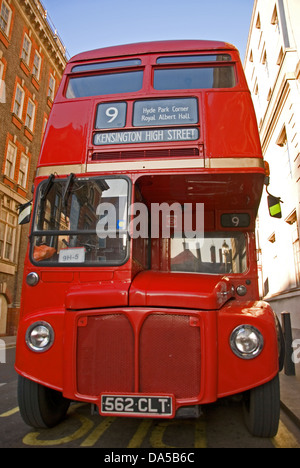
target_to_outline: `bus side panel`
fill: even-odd
[[[249,92],[239,92],[222,91],[218,92],[207,92],[205,96],[206,156],[210,158],[227,157],[262,157],[260,142],[257,127],[257,122]]]
[[[82,100],[80,101],[73,101],[54,104],[50,116],[42,148],[38,166],[45,166],[71,164],[81,164],[85,163],[86,157],[86,146],[91,108],[91,104],[89,100]]]
[[[233,305],[226,307],[219,312],[218,333],[219,358],[218,381],[218,397],[222,397],[233,394],[239,393],[267,382],[273,378],[278,372],[279,368],[278,357],[278,353],[274,352],[278,349],[277,335],[274,314],[268,303],[261,301],[259,302],[250,302],[238,305]],[[254,326],[262,333],[264,341],[264,346],[260,355],[253,359],[246,360],[236,356],[231,349],[230,344],[230,337],[233,330],[241,324],[248,324]]]

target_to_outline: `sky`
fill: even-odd
[[[81,52],[104,47],[123,44],[156,40],[185,39],[202,39],[219,40],[231,43],[239,49],[242,60],[244,59],[254,0],[41,0],[67,50],[69,58]]]

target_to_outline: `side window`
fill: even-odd
[[[15,167],[16,163],[17,147],[15,146],[10,142],[8,144],[5,163],[4,174],[11,179],[15,179],[14,178]]]
[[[26,64],[27,65],[29,65],[30,54],[31,50],[31,42],[27,34],[25,34],[24,37],[22,49],[21,57]]]
[[[23,154],[21,155],[19,173],[18,180],[18,184],[24,188],[28,187],[27,186],[27,179],[29,163],[29,159],[27,155]]]
[[[28,102],[26,114],[25,126],[32,132],[33,131],[35,114],[36,107],[33,101],[29,99]]]
[[[54,101],[55,93],[55,79],[51,73],[50,76],[48,90],[48,98],[52,101]]]
[[[19,119],[22,119],[22,114],[23,110],[24,100],[25,93],[22,87],[18,84],[16,88],[15,99],[14,101],[13,112]]]
[[[3,0],[2,3],[0,13],[0,28],[5,35],[8,36],[9,34],[10,24],[11,22],[12,12],[8,4],[5,0]]]
[[[41,67],[41,57],[37,51],[35,51],[33,66],[32,73],[39,82],[40,77]]]

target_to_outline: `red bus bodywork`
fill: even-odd
[[[20,376],[61,392],[68,399],[94,403],[101,409],[101,395],[139,396],[140,416],[156,417],[148,396],[172,396],[173,410],[166,417],[174,417],[179,407],[211,403],[219,398],[240,393],[269,382],[278,374],[278,339],[273,311],[268,304],[259,300],[255,240],[255,221],[265,177],[261,148],[254,111],[238,52],[231,44],[213,41],[173,41],[135,44],[91,51],[74,56],[68,63],[49,120],[38,163],[34,199],[41,183],[46,183],[51,173],[56,181],[64,181],[72,173],[86,180],[91,176],[120,177],[128,180],[130,201],[142,201],[149,207],[154,203],[204,203],[204,230],[215,233],[243,233],[247,255],[246,266],[239,272],[207,274],[200,271],[176,271],[170,265],[171,240],[162,238],[152,240],[130,238],[128,256],[118,265],[48,264],[34,260],[32,242],[37,242],[31,233],[23,275],[22,311],[18,331],[16,369]],[[180,69],[182,63],[157,63],[158,57],[227,55],[228,57],[219,64],[221,68],[230,65],[234,71],[233,86],[195,89],[153,89],[153,76],[156,70]],[[139,91],[74,97],[68,87],[74,75],[78,78],[108,71],[96,71],[90,65],[124,60],[121,71],[127,71],[126,61],[134,58],[141,60],[131,70],[143,72],[143,84]],[[172,126],[134,126],[135,102],[191,98],[197,103],[197,122]],[[242,359],[233,352],[229,339],[238,325],[246,324],[255,327],[263,336],[263,349],[255,359]],[[126,103],[126,117],[122,128],[95,129],[98,104]],[[54,342],[46,352],[36,352],[26,345],[26,332],[34,322],[48,322],[54,330]],[[145,141],[116,144],[116,132],[146,130],[177,130],[172,141]],[[246,215],[246,225],[224,224],[223,215]],[[38,275],[38,284],[30,286],[25,279],[33,272]],[[190,68],[211,66],[210,58],[199,63],[192,62]],[[102,414],[116,414],[115,408],[110,412],[112,399]],[[188,128],[196,131],[197,138],[189,139]],[[113,119],[115,111],[106,106],[107,115]],[[151,116],[150,106],[144,116]],[[137,138],[133,132],[128,138]],[[151,134],[155,138],[163,133]]]

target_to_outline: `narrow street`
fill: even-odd
[[[134,449],[138,448],[153,449],[167,449],[171,451],[178,449],[188,449],[186,453],[203,448],[300,448],[300,431],[282,411],[279,431],[276,437],[272,439],[263,439],[252,437],[244,426],[241,404],[230,400],[223,400],[215,404],[205,407],[202,415],[199,419],[175,420],[159,420],[153,419],[102,417],[95,415],[91,415],[90,405],[75,403],[71,405],[66,420],[53,429],[43,430],[35,430],[25,425],[21,418],[17,404],[17,376],[13,367],[15,348],[7,349],[6,364],[0,364],[0,448],[53,447],[104,448],[104,455],[111,456],[112,451],[107,449]]]

